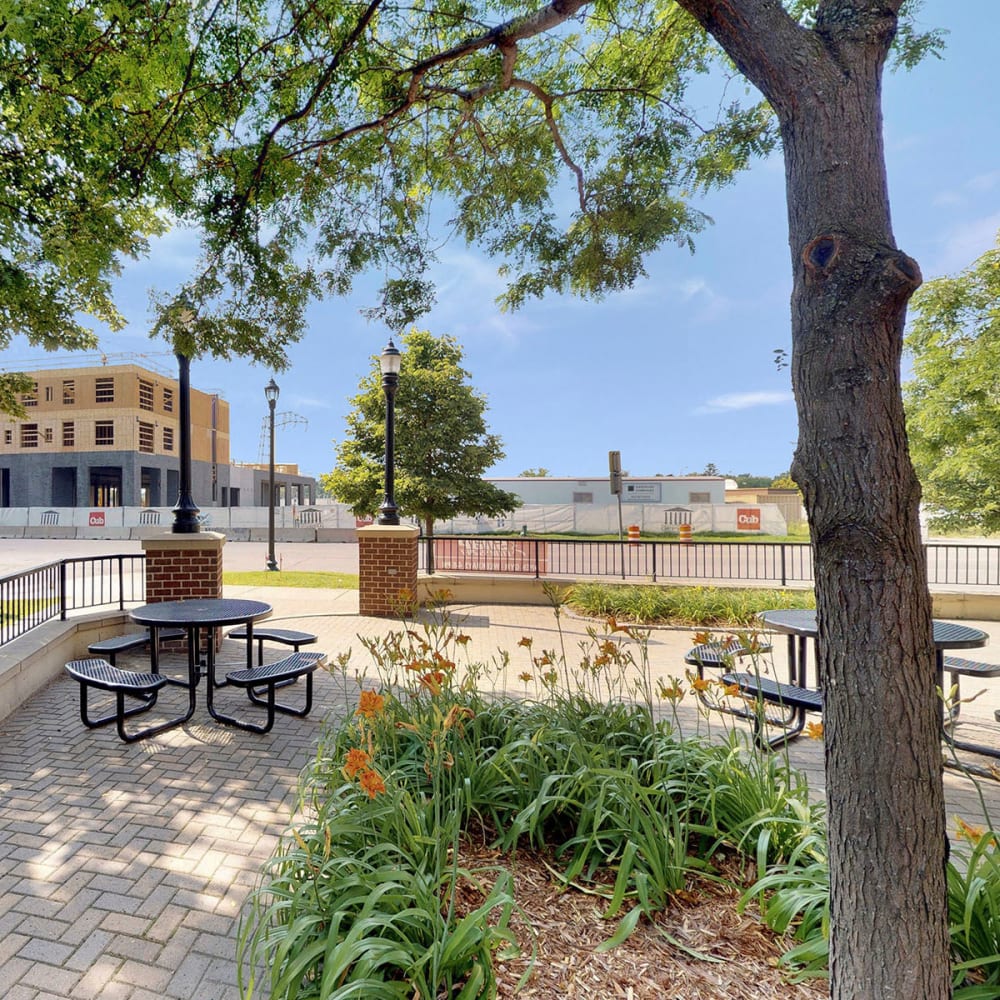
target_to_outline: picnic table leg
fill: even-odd
[[[942,738],[951,750],[965,751],[993,759],[1000,759],[1000,748],[958,740],[954,737],[954,733],[949,731],[947,723],[944,702],[942,697],[939,708]],[[950,760],[945,755],[944,766],[949,767],[955,767],[982,776],[998,779],[998,775],[994,773],[992,769],[966,765]],[[944,693],[944,652],[941,648],[936,653],[936,665],[939,686]]]

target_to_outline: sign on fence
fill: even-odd
[[[738,530],[757,531],[761,530],[761,510],[758,508],[738,508],[736,512],[736,525]]]
[[[532,540],[508,539],[447,539],[438,537],[435,541],[434,556],[434,567],[437,572],[453,571],[486,572],[517,574],[544,575],[548,569],[548,543]]]

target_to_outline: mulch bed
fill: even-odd
[[[778,967],[778,957],[791,945],[764,927],[752,906],[739,912],[739,890],[709,879],[690,878],[689,887],[675,895],[672,905],[652,921],[641,920],[626,942],[605,953],[595,950],[615,932],[618,919],[601,918],[608,902],[587,887],[563,889],[555,874],[560,869],[544,853],[520,848],[511,856],[466,842],[461,849],[460,865],[475,872],[503,867],[512,873],[519,912],[510,923],[522,949],[520,958],[496,958],[500,1000],[611,1000],[617,998],[636,1000],[816,1000],[827,996],[827,983],[816,980],[800,984],[790,983],[787,971]],[[458,888],[458,911],[465,913],[482,903],[482,892],[465,882]],[[700,960],[683,950],[688,949],[717,961]],[[489,892],[491,881],[483,875],[483,890]]]

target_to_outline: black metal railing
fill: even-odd
[[[782,586],[814,582],[812,546],[808,543],[643,541],[629,542],[584,539],[560,540],[482,536],[439,536],[421,539],[419,567],[427,572],[459,572],[528,575],[537,578],[558,576],[631,580],[696,580],[704,583],[749,582],[771,583]],[[928,581],[931,586],[1000,586],[1000,546],[951,543],[932,543],[925,546],[928,563]]]
[[[106,556],[69,558],[0,578],[0,646],[46,622],[55,619],[65,620],[69,612],[105,606],[116,606],[122,610],[128,602],[142,603],[145,593],[145,554],[120,554]]]

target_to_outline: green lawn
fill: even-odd
[[[334,589],[358,589],[358,575],[346,573],[289,571],[251,571],[247,572],[223,572],[223,585],[253,587],[280,587]]]

